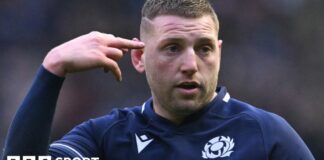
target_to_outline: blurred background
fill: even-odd
[[[318,0],[211,0],[221,22],[220,38],[224,40],[220,78],[219,85],[226,86],[230,92],[231,96],[282,116],[291,124],[304,140],[317,159],[324,159],[323,145],[324,141],[324,45],[324,1]],[[67,1],[59,0],[0,0],[0,148],[2,148],[10,124],[17,109],[25,96],[44,57],[50,49],[64,42],[94,30],[113,34],[117,36],[128,38],[139,37],[140,9],[145,0],[71,0]],[[109,113],[112,108],[140,105],[151,96],[144,76],[136,72],[131,65],[130,56],[126,55],[121,61],[120,65],[123,72],[123,79],[121,83],[116,82],[111,74],[106,74],[101,70],[97,70],[74,74],[67,77],[60,95],[52,133],[52,140],[56,140],[73,127],[85,120]]]

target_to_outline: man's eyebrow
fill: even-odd
[[[198,45],[207,45],[213,48],[214,49],[215,49],[217,45],[215,44],[217,44],[216,41],[218,41],[214,38],[210,38],[204,37],[200,39],[198,43]]]
[[[198,39],[200,42],[208,43],[212,43],[216,42],[216,39],[211,37],[202,37]]]
[[[171,36],[165,36],[167,37],[163,37],[159,40],[158,41],[159,44],[163,44],[171,42],[171,43],[174,42],[181,42],[185,41],[186,38],[181,36],[175,36],[177,37]],[[199,43],[210,43],[215,44],[216,40],[216,39],[211,36],[205,36],[203,37],[198,38],[195,40]]]
[[[157,43],[161,45],[168,43],[171,43],[180,42],[180,43],[185,41],[185,38],[181,37],[164,37],[160,39],[160,41],[159,39]]]
[[[182,41],[186,38],[178,37],[164,37],[160,39],[161,42],[168,41]]]

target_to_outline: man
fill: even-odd
[[[222,87],[216,89],[220,64],[220,58],[222,41],[218,39],[219,24],[217,17],[209,3],[204,0],[147,0],[142,10],[142,16],[140,41],[136,38],[129,40],[97,32],[84,35],[63,44],[51,50],[45,58],[34,83],[29,93],[17,113],[12,125],[8,136],[4,155],[41,155],[49,153],[52,157],[98,157],[102,159],[141,159],[145,160],[154,159],[164,160],[169,159],[250,159],[315,159],[301,139],[285,120],[275,114],[264,111],[230,97],[229,93]],[[123,79],[117,63],[127,49],[131,49],[132,63],[137,71],[145,74],[153,96],[142,105],[125,109],[114,110],[111,114],[87,121],[76,127],[61,139],[51,144],[48,149],[49,135],[56,102],[65,75],[76,72],[96,68],[102,68],[113,73],[117,80]]]

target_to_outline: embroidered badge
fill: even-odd
[[[202,152],[202,157],[205,159],[215,159],[221,157],[229,157],[233,151],[234,150],[232,150],[235,144],[232,138],[223,136],[218,136],[210,140],[205,144],[204,149]]]

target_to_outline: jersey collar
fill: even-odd
[[[154,112],[153,107],[153,103],[152,98],[149,99],[142,105],[141,112],[144,117],[150,125],[152,125],[156,126],[160,128],[168,129],[181,132],[183,130],[187,130],[184,128],[193,128],[191,123],[195,123],[203,119],[208,112],[212,109],[216,111],[220,109],[230,100],[230,96],[228,92],[227,91],[226,87],[218,87],[216,91],[217,92],[217,96],[208,104],[201,110],[187,117],[183,124],[177,126],[168,120],[160,116]]]

